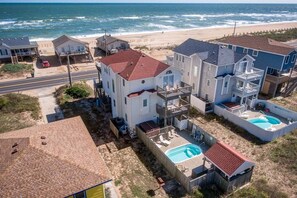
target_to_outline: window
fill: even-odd
[[[233,51],[236,51],[236,46],[233,45],[232,48]]]
[[[113,99],[114,107],[116,107],[116,101],[114,100]]]
[[[243,51],[243,53],[248,53],[248,49],[246,48],[244,48]]]
[[[109,81],[107,81],[107,87],[109,90]]]
[[[208,100],[208,94],[205,95],[205,100]]]
[[[127,103],[127,98],[125,96],[124,101],[126,105]]]
[[[210,86],[210,80],[207,80],[207,86]]]
[[[128,121],[127,114],[125,112],[125,117],[126,123]]]
[[[184,56],[182,56],[182,62],[184,62]]]
[[[5,55],[8,55],[8,51],[9,50],[5,49]]]
[[[285,64],[288,64],[289,62],[289,56],[286,56],[285,60]]]
[[[144,84],[145,82],[145,80],[142,80],[141,83]]]
[[[123,86],[125,86],[125,80],[124,79],[122,80]]]
[[[85,195],[85,191],[77,193],[74,195],[74,198],[85,198],[86,196]]]
[[[195,83],[193,83],[192,88],[193,91],[195,88]]]
[[[198,73],[198,67],[196,66],[194,66],[194,76],[197,77]]]
[[[176,60],[178,60],[178,55],[176,53],[175,56]]]
[[[227,88],[228,84],[228,82],[225,82],[224,87]]]
[[[0,51],[0,55],[3,55],[2,52],[1,48]]]
[[[258,51],[257,50],[253,50],[252,56],[256,56],[257,58],[258,54]]]
[[[143,102],[143,107],[147,107],[148,103],[147,105],[147,99],[144,99]]]
[[[296,60],[296,54],[294,54],[291,62],[294,63]]]
[[[112,89],[115,94],[115,89],[114,80],[112,80]]]

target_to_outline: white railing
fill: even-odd
[[[264,73],[264,71],[259,69],[253,68],[248,71],[243,72],[239,71],[237,71],[236,70],[235,75],[240,78],[247,79],[258,77],[262,77]]]

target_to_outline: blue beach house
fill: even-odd
[[[261,92],[269,96],[273,97],[277,96],[281,94],[286,95],[290,94],[297,86],[297,73],[295,69],[297,51],[292,47],[283,43],[265,37],[244,35],[242,36],[228,37],[219,41],[228,46],[228,48],[238,53],[243,53],[248,54],[255,59],[254,63],[254,67],[261,69],[265,71]]]

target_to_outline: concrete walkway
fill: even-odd
[[[54,97],[55,87],[48,87],[50,88],[45,88],[39,89],[38,96],[41,109],[44,122],[47,123],[56,121],[64,118],[63,114],[59,107],[56,103],[56,98]]]

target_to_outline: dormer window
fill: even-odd
[[[243,61],[240,63],[239,70],[241,72],[246,72],[247,68],[248,61],[247,63],[247,61]]]
[[[296,54],[294,54],[291,62],[294,63],[295,63],[296,59]]]
[[[248,49],[246,48],[244,48],[243,51],[243,53],[246,53],[244,54],[248,53]]]
[[[236,51],[236,46],[234,44],[232,47],[233,52],[234,51]]]
[[[257,50],[253,50],[252,56],[253,56],[257,57],[258,55],[258,51]]]

